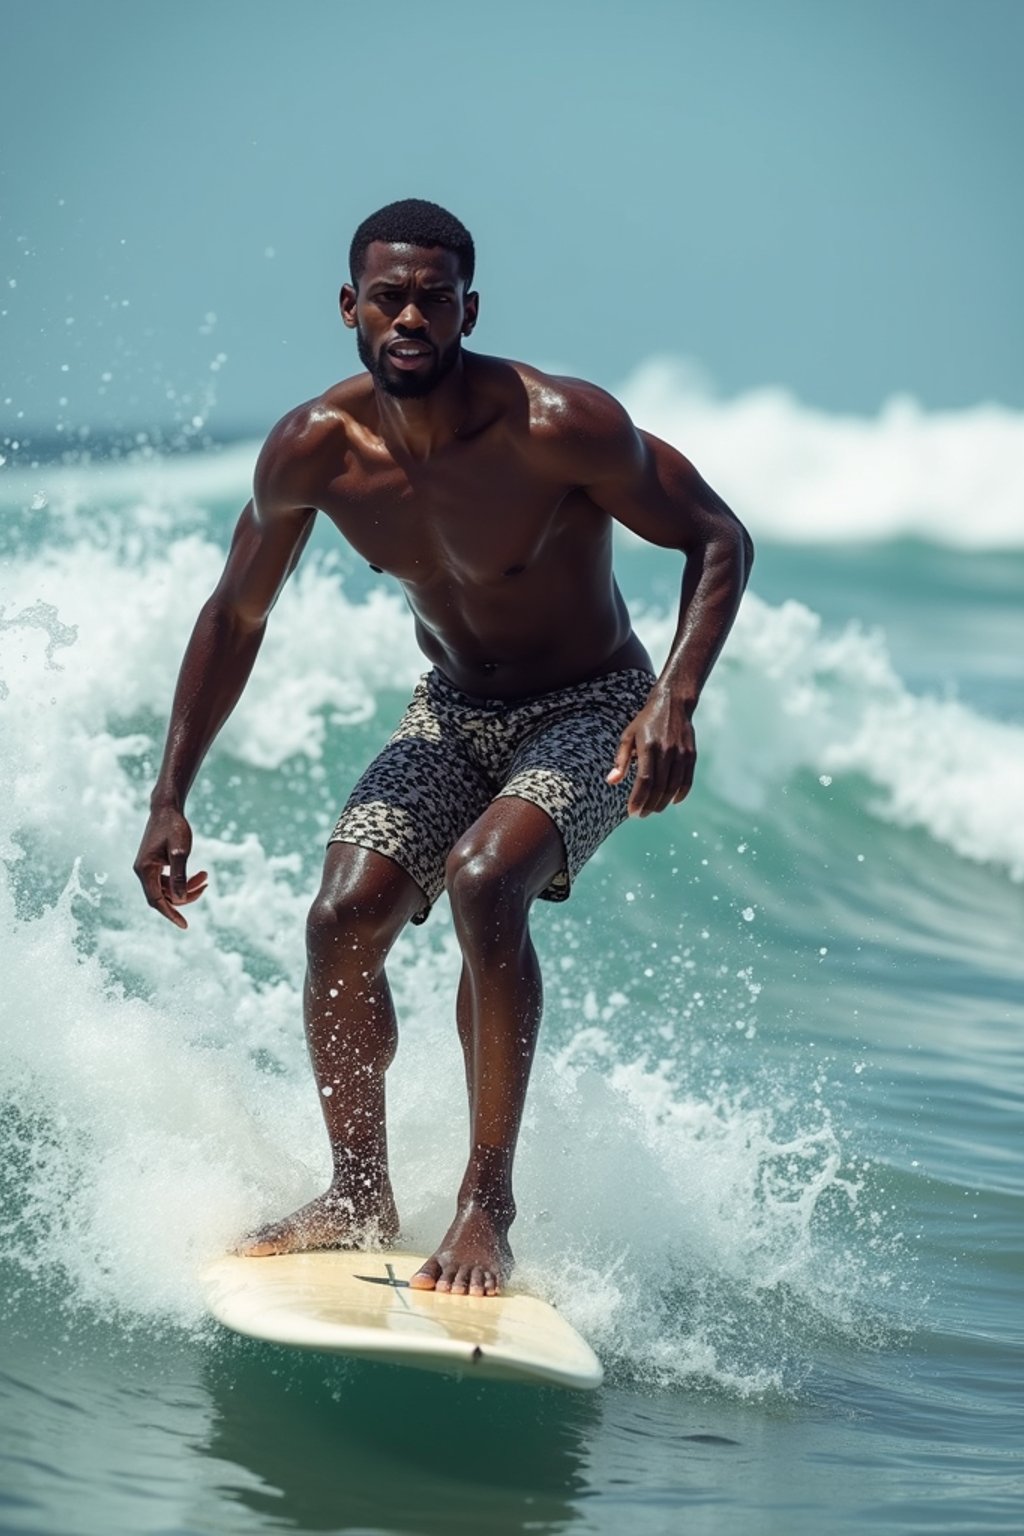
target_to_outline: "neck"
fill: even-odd
[[[380,433],[388,447],[415,459],[424,460],[456,439],[465,423],[468,409],[468,394],[461,352],[454,367],[429,395],[417,398],[402,398],[388,394],[375,383],[374,388],[379,418]]]

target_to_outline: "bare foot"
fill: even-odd
[[[514,1261],[507,1235],[509,1221],[500,1222],[481,1205],[471,1202],[461,1207],[438,1249],[410,1279],[410,1288],[448,1292],[454,1295],[497,1296],[511,1273]]]
[[[314,1250],[389,1246],[398,1235],[398,1217],[390,1187],[386,1188],[378,1204],[360,1211],[352,1199],[333,1186],[291,1215],[243,1236],[235,1251],[242,1256],[259,1257]]]

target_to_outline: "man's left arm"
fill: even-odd
[[[683,800],[691,788],[697,756],[692,718],[705,683],[733,623],[753,562],[753,544],[744,526],[683,455],[657,438],[636,430],[620,406],[621,416],[609,411],[601,450],[593,454],[594,478],[583,486],[592,500],[622,524],[653,545],[681,550],[685,557],[679,620],[668,658],[644,706],[625,731],[608,781],[621,782],[635,756],[638,771],[629,799],[629,814],[646,816]]]

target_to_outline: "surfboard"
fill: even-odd
[[[201,1276],[206,1305],[215,1318],[236,1332],[279,1344],[476,1377],[594,1390],[601,1384],[604,1372],[593,1350],[558,1312],[545,1301],[512,1288],[498,1297],[469,1297],[411,1289],[408,1278],[424,1263],[424,1256],[395,1252],[369,1253],[334,1250],[256,1258],[228,1255],[208,1264]]]

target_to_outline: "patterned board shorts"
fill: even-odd
[[[457,841],[496,797],[517,797],[536,804],[548,814],[561,834],[567,863],[540,895],[550,901],[567,900],[573,879],[599,845],[624,820],[633,770],[620,785],[606,783],[624,729],[644,704],[655,679],[646,669],[623,669],[587,681],[518,700],[479,699],[460,692],[435,669],[423,676],[396,731],[356,784],[328,841],[354,844],[384,854],[404,868],[424,892],[425,904],[412,921],[423,922],[444,888],[446,858]]]

